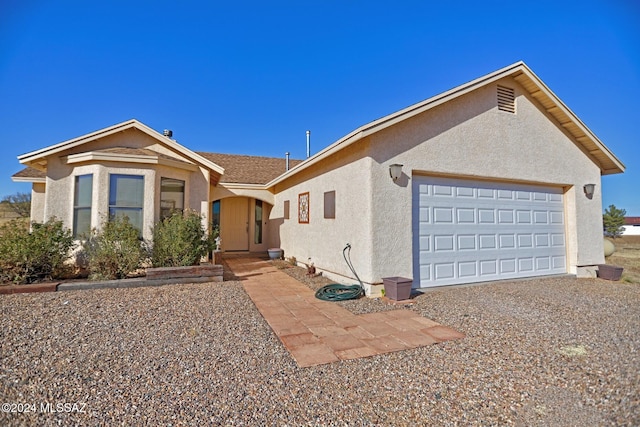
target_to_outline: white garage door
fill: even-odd
[[[426,287],[566,273],[566,260],[563,194],[561,188],[415,176],[413,182],[413,209],[414,287]]]

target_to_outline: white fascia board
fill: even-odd
[[[46,178],[40,178],[16,177],[12,177],[12,181],[14,182],[21,183],[46,183]]]
[[[101,161],[124,162],[132,163],[155,164],[159,164],[158,156],[138,155],[115,153],[86,152],[67,156],[63,160],[68,164],[80,163],[92,161]]]
[[[80,163],[94,161],[105,161],[131,163],[144,164],[156,164],[168,166],[185,170],[195,171],[199,168],[196,165],[178,161],[162,158],[158,156],[148,155],[140,155],[120,153],[88,152],[66,156],[63,160],[68,164]]]
[[[259,190],[267,190],[268,188],[268,184],[257,184],[235,183],[225,183],[221,182],[217,184],[219,185],[217,186],[230,189],[236,189]]]
[[[133,119],[78,137],[50,146],[18,156],[20,163],[25,164],[46,156],[52,155],[64,150],[69,149],[82,144],[131,128],[137,121]]]

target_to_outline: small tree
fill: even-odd
[[[171,267],[197,265],[202,257],[207,255],[212,249],[212,242],[217,235],[212,234],[208,236],[202,224],[202,216],[193,211],[182,212],[176,211],[170,216],[155,224],[153,231],[152,263],[153,267]]]
[[[603,220],[604,232],[607,236],[615,238],[621,236],[623,231],[624,219],[626,214],[626,210],[616,208],[615,205],[610,205],[605,211],[603,216]]]
[[[12,195],[5,196],[1,202],[6,204],[13,211],[21,217],[26,218],[30,217],[31,207],[31,194],[27,193],[21,193],[19,192]]]
[[[129,218],[125,216],[118,216],[112,219],[104,221],[101,230],[93,229],[89,237],[83,245],[90,275],[90,279],[97,280],[122,279],[141,267],[146,258],[146,250],[139,238],[139,231],[129,222]]]

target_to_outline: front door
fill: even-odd
[[[222,250],[227,251],[249,251],[249,199],[244,197],[232,197],[221,200],[220,229]]]

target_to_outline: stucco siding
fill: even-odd
[[[496,84],[489,85],[384,130],[371,136],[372,173],[373,201],[373,276],[375,280],[396,275],[412,277],[411,201],[411,181],[413,174],[429,174],[555,185],[565,189],[565,209],[567,214],[567,233],[570,269],[575,273],[576,266],[603,262],[601,231],[600,169],[589,159],[556,123],[510,78],[498,83],[515,89],[517,112],[512,114],[497,110]],[[404,175],[396,184],[389,179],[388,166],[393,163],[403,164]],[[594,199],[588,200],[582,192],[582,186],[588,183],[597,183]]]
[[[365,142],[341,151],[327,162],[312,167],[277,185],[275,189],[275,204],[271,212],[270,220],[273,236],[279,236],[279,246],[283,248],[286,256],[295,256],[297,260],[306,263],[309,258],[320,268],[343,277],[345,282],[353,282],[353,275],[346,265],[342,255],[343,247],[349,242],[352,246],[351,258],[356,270],[364,282],[371,282],[373,269],[371,263],[371,224],[372,212],[371,199],[373,190],[370,177],[371,160],[368,156],[368,144]],[[299,195],[309,192],[309,224],[299,223],[298,212]],[[335,191],[335,219],[324,218],[324,192]],[[284,219],[284,200],[290,202],[290,219]]]
[[[46,221],[44,216],[45,214],[45,205],[46,183],[32,183],[31,199],[31,203],[30,220],[35,222],[42,223]]]
[[[92,210],[91,227],[99,227],[108,216],[109,200],[109,175],[114,174],[137,175],[144,176],[143,236],[147,239],[151,239],[151,228],[159,220],[160,210],[160,181],[162,177],[178,179],[185,181],[185,208],[192,209],[200,213],[208,219],[209,212],[208,199],[210,189],[209,171],[203,168],[179,168],[163,165],[109,161],[98,161],[90,163],[66,163],[66,155],[92,151],[113,147],[146,148],[184,160],[181,156],[165,148],[149,135],[134,129],[129,129],[82,145],[47,158],[46,192],[42,197],[42,213],[35,211],[44,220],[54,217],[61,219],[68,228],[73,228],[73,211],[75,176],[93,174]]]

